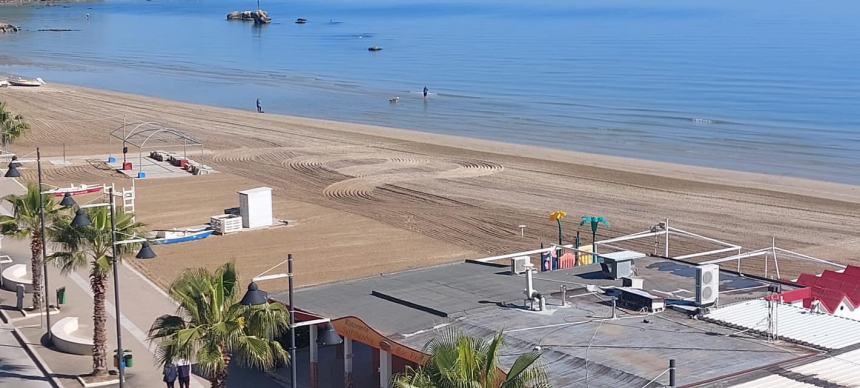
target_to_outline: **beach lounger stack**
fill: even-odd
[[[210,226],[216,233],[222,235],[240,231],[242,230],[242,220],[241,216],[230,214],[220,215],[210,217]]]
[[[210,166],[200,163],[188,158],[164,151],[152,151],[149,155],[151,159],[161,162],[167,162],[174,166],[185,170],[194,175],[207,175],[215,171]]]

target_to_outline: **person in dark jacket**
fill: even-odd
[[[169,363],[164,366],[163,371],[163,380],[166,384],[168,388],[175,388],[175,382],[178,376],[178,373],[176,365],[172,363]]]
[[[190,388],[190,364],[186,363],[178,366],[178,379],[180,384],[180,388]]]

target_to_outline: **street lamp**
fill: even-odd
[[[258,285],[253,281],[248,285],[248,289],[247,291],[239,303],[246,306],[254,306],[265,305],[268,301],[268,295],[265,291],[259,290]]]
[[[157,257],[157,256],[147,241],[143,241],[141,248],[138,252],[135,257],[138,259],[153,259]]]
[[[269,302],[267,293],[259,289],[255,282],[282,278],[288,277],[289,324],[290,336],[290,346],[289,351],[290,355],[291,387],[297,387],[296,351],[295,338],[295,310],[293,298],[293,261],[292,254],[288,254],[288,274],[280,274],[261,276],[267,272],[283,264],[283,262],[280,263],[252,279],[247,291],[239,303],[246,306],[255,306],[264,305]]]
[[[116,357],[119,373],[119,387],[124,387],[124,373],[121,318],[121,313],[119,292],[120,286],[118,272],[118,264],[117,246],[137,243],[141,243],[141,248],[135,257],[139,259],[154,259],[156,255],[145,238],[140,238],[136,236],[129,236],[133,238],[128,240],[117,241],[117,234],[123,234],[116,229],[115,201],[113,187],[108,188],[109,203],[85,205],[85,207],[96,207],[109,206],[110,210],[111,239],[112,245],[112,262],[114,282],[114,288],[117,346]],[[91,221],[83,207],[79,207],[72,222],[72,226],[76,228],[82,228],[91,225]]]
[[[8,168],[5,174],[4,173],[4,177],[11,178],[16,178],[21,176],[20,171],[18,170],[15,162],[10,162],[8,166]]]
[[[59,204],[64,208],[69,209],[73,208],[77,205],[70,192],[65,192],[62,199]]]
[[[325,346],[338,345],[344,342],[343,340],[331,324],[325,324],[325,329],[319,341],[320,345]]]
[[[83,228],[91,225],[91,221],[86,211],[82,208],[78,208],[75,216],[72,221],[72,226],[76,228]]]

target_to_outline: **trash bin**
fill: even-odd
[[[116,163],[117,159],[113,156],[108,156],[107,161],[107,163],[111,164]]]
[[[124,349],[122,357],[122,365],[123,369],[133,367],[133,358],[132,351],[128,349]],[[120,367],[118,362],[116,348],[114,351],[114,366],[118,368]]]
[[[131,162],[125,162],[123,165],[123,170],[125,170],[129,171],[133,169],[133,166]]]
[[[24,301],[25,289],[24,285],[19,284],[17,285],[16,286],[16,309],[19,310],[23,310],[24,308]]]
[[[140,171],[137,176],[138,179],[145,179],[146,177],[146,173],[142,171]]]
[[[65,287],[61,287],[56,290],[57,305],[61,305],[66,304],[66,289]]]

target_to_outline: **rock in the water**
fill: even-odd
[[[227,15],[227,20],[232,20],[253,21],[257,24],[266,24],[271,23],[271,19],[268,15],[266,11],[260,10],[254,11],[234,11],[228,14]]]
[[[0,33],[12,32],[16,32],[20,31],[20,27],[9,24],[8,23],[0,22]]]

